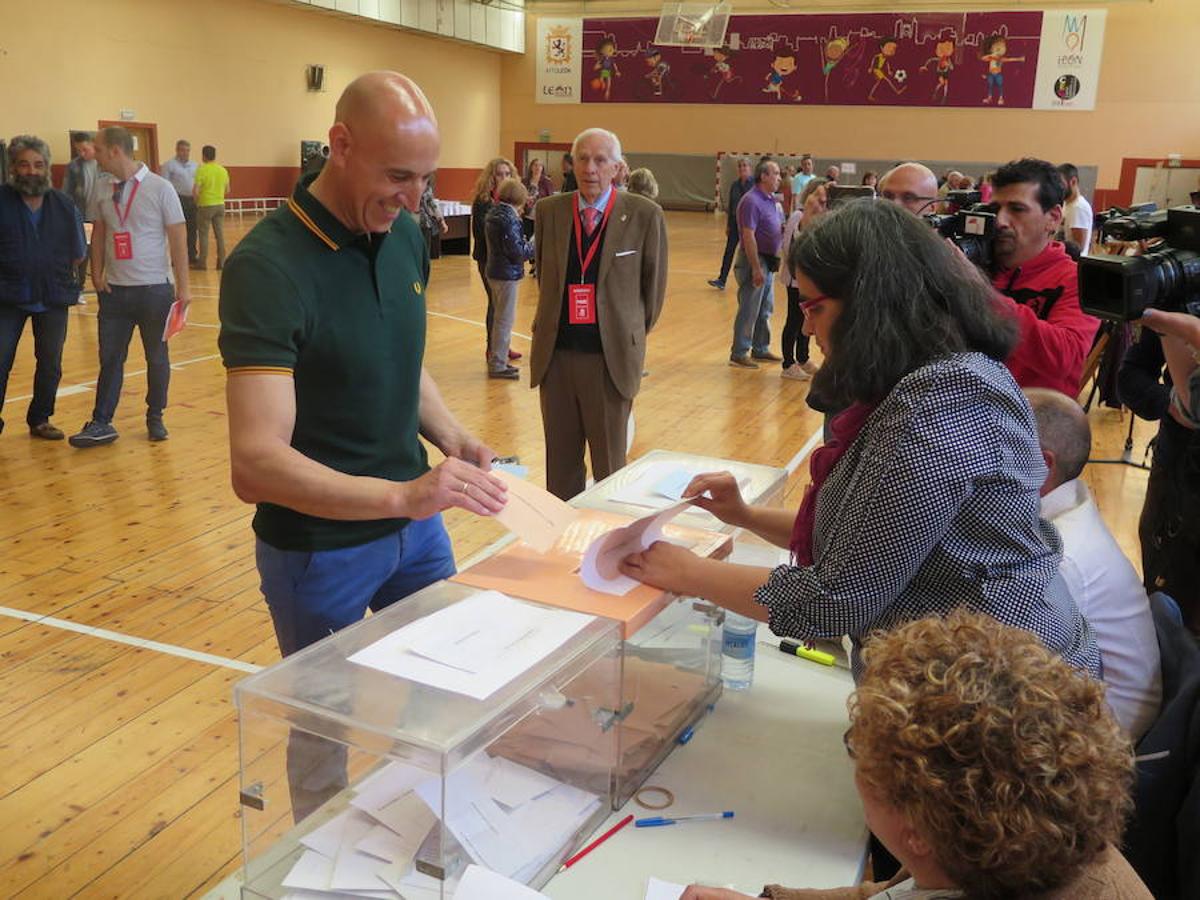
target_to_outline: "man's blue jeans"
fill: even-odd
[[[46,422],[54,414],[56,394],[62,375],[61,363],[68,323],[68,308],[48,308],[44,312],[32,313],[17,307],[0,305],[0,407],[2,407],[9,377],[26,319],[32,319],[36,364],[32,396],[27,412],[27,424],[33,426]]]
[[[429,585],[454,575],[456,570],[449,538],[440,516],[411,523],[401,531],[361,546],[310,553],[277,549],[257,539],[256,554],[262,589],[273,621],[281,652],[285,657],[363,618],[367,609],[380,610]],[[298,822],[347,786],[345,745],[293,729],[289,740],[287,762],[294,820]]]
[[[111,423],[119,401],[123,383],[124,367],[134,329],[139,331],[146,359],[148,416],[161,417],[167,403],[170,369],[168,347],[163,336],[170,308],[175,298],[175,290],[169,282],[157,285],[135,286],[109,285],[109,291],[99,293],[98,332],[100,371],[96,388],[96,399],[92,420],[104,424]]]
[[[751,352],[756,355],[767,354],[770,350],[770,318],[773,312],[773,291],[774,273],[770,272],[763,266],[764,281],[762,287],[754,287],[752,270],[743,250],[739,247],[733,271],[738,284],[738,310],[735,318],[731,356],[743,356]]]

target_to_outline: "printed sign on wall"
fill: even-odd
[[[1084,10],[1066,11],[1056,10],[1043,13],[1040,57],[1033,107],[1039,109],[1092,110],[1095,105],[1104,35],[1106,14],[1104,10]]]
[[[653,44],[658,19],[583,19],[578,89],[581,102],[700,103],[775,105],[843,105],[992,107],[1089,109],[1093,106],[1103,38],[1104,12],[1020,12],[888,13],[732,16],[723,48],[665,47]]]
[[[577,18],[539,18],[537,22],[537,39],[533,51],[537,75],[536,82],[536,98],[538,103],[578,103],[582,100],[580,92],[583,50],[583,21]]]

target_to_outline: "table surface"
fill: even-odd
[[[766,626],[759,626],[755,680],[748,692],[725,691],[712,713],[699,722],[691,742],[676,748],[646,784],[666,787],[675,794],[675,804],[660,813],[644,810],[631,801],[596,830],[598,835],[625,816],[682,815],[734,810],[734,819],[643,829],[627,826],[570,869],[554,877],[541,891],[558,900],[642,900],[648,876],[685,884],[696,882],[734,888],[755,897],[767,882],[796,887],[837,887],[854,883],[861,877],[867,833],[842,737],[848,725],[845,700],[854,687],[849,673],[841,668],[829,668],[773,651]]]

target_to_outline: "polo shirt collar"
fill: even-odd
[[[298,182],[288,203],[289,209],[319,240],[331,249],[336,251],[352,243],[360,237],[348,229],[309,192],[309,185],[318,177],[315,173],[304,177]]]
[[[144,180],[149,171],[145,163],[141,163],[139,167],[131,177],[131,179],[140,183]]]

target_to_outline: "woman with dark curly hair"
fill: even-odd
[[[864,653],[865,671],[849,703],[851,727],[845,736],[868,826],[906,867],[890,884],[866,884],[830,891],[802,891],[767,885],[760,896],[783,900],[845,900],[873,896],[895,900],[1028,898],[1135,900],[1152,897],[1117,848],[1131,804],[1133,758],[1129,741],[1110,713],[1101,684],[1062,662],[1027,631],[1007,627],[984,615],[960,610],[944,618],[922,619],[872,637]],[[744,900],[738,892],[692,886],[680,900]]]
[[[954,250],[920,219],[885,201],[861,200],[825,215],[793,241],[789,257],[805,314],[805,333],[812,335],[825,356],[810,391],[824,409],[843,410],[829,422],[829,440],[810,457],[811,482],[798,511],[747,506],[730,473],[700,474],[685,494],[722,520],[791,550],[792,563],[771,570],[702,559],[683,548],[663,542],[624,560],[622,571],[633,578],[684,595],[705,597],[736,613],[767,621],[775,634],[806,640],[850,635],[855,642],[854,669],[859,672],[858,644],[869,632],[965,606],[1037,634],[1052,651],[1099,677],[1100,665],[1095,639],[1058,574],[1062,543],[1053,527],[1041,518],[1039,491],[1046,475],[1032,410],[1003,362],[1016,342],[1017,326],[997,302],[984,278],[958,261]]]

